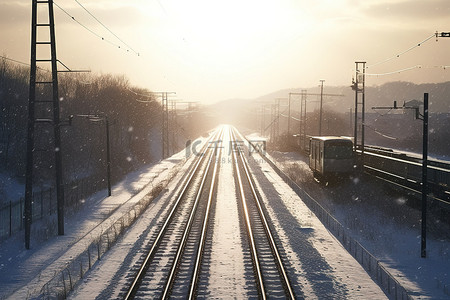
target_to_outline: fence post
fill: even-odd
[[[43,199],[43,191],[42,187],[40,192],[41,206],[41,220],[43,217],[43,210],[44,212],[43,206],[43,202],[44,204]]]
[[[12,234],[12,201],[10,201],[9,212],[9,235],[11,238]]]
[[[48,196],[48,200],[49,200],[48,204],[49,210],[49,214],[51,217],[52,213],[52,197],[51,186],[48,191],[47,189]]]
[[[23,198],[21,197],[19,201],[20,215],[20,229],[23,229],[23,225],[24,219],[22,207]]]

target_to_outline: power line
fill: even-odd
[[[405,54],[420,46],[432,38],[434,37],[438,38],[437,37],[436,33],[434,33],[422,41],[418,43],[404,51],[397,54],[384,60],[378,62],[371,65],[366,66],[366,69],[370,67],[376,66],[390,61],[396,58],[398,58],[404,54]]]
[[[445,65],[437,66],[439,65],[433,66],[432,66],[417,65],[410,67],[394,71],[382,73],[365,73],[366,76],[383,76],[401,73],[406,71],[410,71],[416,69],[420,69],[439,68],[445,70],[449,68],[450,68],[450,66],[449,65]]]
[[[135,51],[132,47],[125,42],[112,31],[105,25],[96,17],[84,6],[77,0],[73,0],[81,7],[92,17],[101,25],[107,30],[121,42],[125,45],[138,56],[139,56],[139,53]],[[128,49],[127,51],[129,51]]]
[[[57,7],[74,21],[91,33],[104,41],[120,49],[127,51],[128,50],[115,43],[105,38],[92,30],[86,26],[76,19],[75,18],[75,17],[70,14],[55,2],[52,3]]]
[[[30,67],[30,63],[27,63],[13,59],[6,57],[2,55],[0,55],[0,58],[13,62],[17,64],[23,65],[29,67]],[[40,67],[36,67],[36,68],[45,72],[52,72],[46,69],[44,69]]]
[[[366,127],[372,130],[377,134],[388,139],[394,140],[398,140],[398,138],[387,135],[379,131],[371,126],[367,124],[364,124]]]
[[[413,70],[414,69],[421,68],[421,66],[420,65],[416,65],[411,67],[410,67],[394,71],[382,73],[365,73],[366,76],[382,76],[395,74],[400,73],[407,71]]]
[[[30,65],[31,64],[27,63],[16,60],[6,57],[2,55],[0,55],[0,58],[10,61],[11,61],[18,64],[24,65],[29,67]]]

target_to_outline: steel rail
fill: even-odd
[[[244,190],[241,174],[240,175],[238,160],[236,154],[237,151],[232,150],[235,168],[237,178],[241,197],[241,201],[244,213],[244,218],[247,230],[253,264],[255,269],[256,281],[258,288],[258,292],[261,299],[267,299],[266,292],[263,279],[262,272],[255,242],[253,230],[251,224],[249,213],[247,205],[247,201]],[[237,154],[241,155],[240,150]],[[240,148],[237,144],[237,148]]]
[[[216,181],[218,170],[219,163],[221,156],[222,151],[221,150],[217,156],[217,148],[215,150],[215,159],[216,157],[213,173],[213,177],[211,181],[211,187],[209,192],[207,205],[203,222],[202,227],[201,235],[195,263],[194,266],[194,270],[192,274],[190,288],[188,296],[188,300],[194,299],[197,288],[200,271],[206,239],[207,228],[209,223],[209,218],[211,207],[212,200],[216,186]],[[222,138],[220,141],[220,146],[217,147],[220,149],[222,149],[223,133],[222,131]]]
[[[295,297],[292,286],[288,277],[280,254],[277,247],[266,217],[262,207],[260,198],[257,193],[252,177],[249,170],[248,163],[242,150],[238,146],[239,156],[243,165],[246,177],[249,183],[255,202],[257,206],[259,215],[261,220],[273,254],[282,280],[285,291],[287,295],[290,299],[295,299]],[[234,133],[234,140],[236,140]]]
[[[204,188],[207,177],[208,177],[213,158],[215,158],[218,145],[216,143],[214,148],[211,153],[205,170],[203,174],[201,182],[195,198],[194,204],[191,210],[188,221],[185,228],[181,239],[178,245],[174,261],[173,261],[165,286],[163,294],[161,298],[166,299],[169,297],[175,276],[185,248],[187,240],[189,236],[195,217],[197,210]],[[216,176],[217,168],[217,159],[213,171],[213,177],[209,193],[211,199],[214,181]],[[219,135],[219,140],[223,133],[223,128],[222,128]]]
[[[193,168],[192,168],[190,173],[183,183],[183,187],[177,198],[177,199],[156,238],[144,261],[135,277],[124,298],[125,299],[133,299],[148,268],[152,259],[153,258],[168,227],[184,196],[187,189],[191,185],[192,180],[205,156],[206,153],[209,147],[207,147],[208,143],[212,139],[213,135],[208,139],[205,145],[202,149],[201,154],[197,159]],[[217,132],[214,136],[218,136]]]

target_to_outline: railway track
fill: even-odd
[[[184,271],[186,265],[190,264],[183,259],[183,253],[192,253],[192,243],[198,230],[195,225],[197,220],[202,215],[201,210],[205,211],[204,206],[204,202],[200,201],[206,189],[210,188],[210,195],[214,187],[214,182],[207,182],[208,175],[214,172],[213,177],[214,179],[217,172],[217,158],[212,170],[213,160],[217,154],[217,143],[215,148],[204,147],[198,156],[196,161],[187,178],[182,184],[182,187],[173,206],[160,229],[158,234],[147,253],[141,262],[137,272],[126,292],[124,299],[144,298],[148,299],[161,298],[167,298],[171,291],[177,291],[177,282],[175,276],[178,270]],[[219,132],[214,135],[216,140],[220,140],[223,132]],[[191,266],[193,260],[191,255]],[[209,141],[205,144],[208,146]]]
[[[268,297],[281,297],[291,299],[295,299],[294,293],[280,254],[274,239],[268,220],[265,215],[262,204],[257,192],[243,151],[239,143],[235,143],[236,146],[233,152],[233,157],[237,183],[240,195],[244,221],[250,250],[254,268],[259,297],[265,299]],[[233,141],[237,141],[233,131]]]
[[[277,245],[273,236],[270,221],[266,218],[263,205],[260,200],[243,150],[239,145],[231,128],[222,129],[211,138],[215,141],[214,145],[204,148],[184,181],[169,213],[148,246],[145,254],[130,272],[129,285],[123,292],[123,299],[154,299],[207,297],[209,280],[208,267],[205,263],[206,258],[211,259],[211,246],[214,227],[211,221],[214,216],[221,157],[225,155],[224,138],[231,141],[232,148],[231,158],[236,186],[236,200],[240,217],[236,220],[243,242],[242,251],[247,251],[244,275],[247,279],[246,293],[263,299],[275,297],[294,299],[295,296]]]
[[[366,172],[392,184],[413,192],[419,194],[421,193],[422,169],[422,164],[420,159],[400,153],[396,153],[388,149],[367,147],[364,153],[364,168]],[[429,197],[439,203],[444,205],[449,209],[450,201],[450,165],[441,162],[429,160],[428,171]],[[358,157],[361,157],[361,151],[357,150]]]

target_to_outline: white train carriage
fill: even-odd
[[[355,159],[354,155],[352,138],[335,136],[319,136],[317,137],[310,137],[309,166],[315,175],[324,176],[335,176],[344,175],[352,172],[354,168]]]

